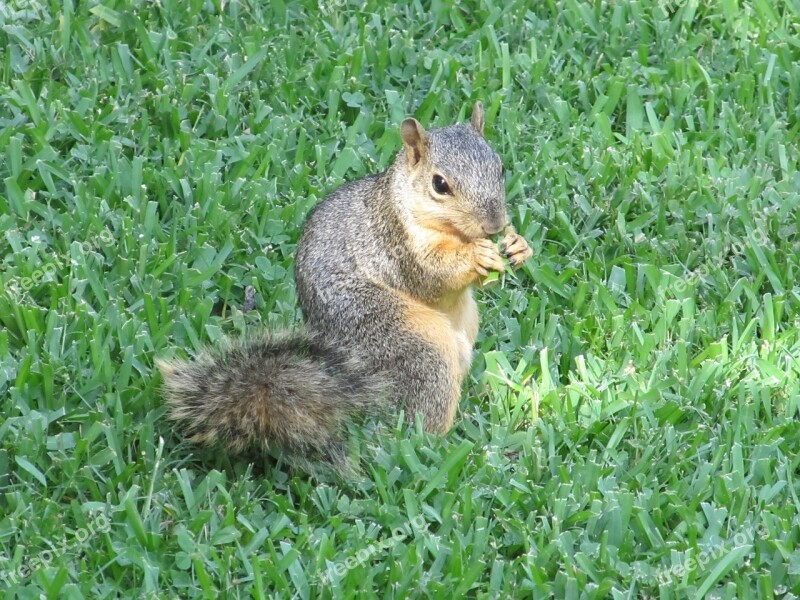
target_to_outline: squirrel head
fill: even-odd
[[[427,130],[413,117],[402,122],[401,133],[405,149],[397,161],[414,193],[404,195],[403,199],[416,222],[434,229],[447,230],[467,239],[483,238],[500,232],[507,223],[505,200],[504,169],[500,157],[489,145],[483,136],[484,112],[481,102],[476,102],[470,122]]]

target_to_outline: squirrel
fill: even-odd
[[[355,420],[385,412],[386,406],[402,408],[411,421],[421,412],[425,431],[446,433],[453,425],[463,380],[469,371],[480,320],[472,289],[491,271],[504,271],[503,255],[488,237],[506,231],[500,247],[515,269],[533,254],[527,242],[509,226],[505,202],[504,168],[500,158],[484,138],[484,108],[476,102],[469,122],[427,130],[413,117],[403,121],[400,132],[404,146],[386,172],[343,184],[310,211],[298,245],[295,269],[297,294],[306,326],[298,332],[279,334],[264,332],[202,353],[192,362],[158,360],[171,419],[180,422],[192,442],[221,446],[234,454],[270,448],[288,456],[343,465],[347,463],[344,427]]]

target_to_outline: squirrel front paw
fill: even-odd
[[[508,257],[512,267],[516,269],[520,267],[526,260],[532,256],[533,252],[525,239],[514,231],[513,227],[508,227],[505,231],[505,235],[502,241],[501,246],[506,257]]]
[[[481,238],[473,241],[475,269],[480,276],[485,277],[489,271],[503,271],[505,267],[501,256],[494,242],[488,239]]]

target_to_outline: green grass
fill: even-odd
[[[576,0],[428,3],[384,7],[373,1],[291,2],[11,0],[0,4],[0,591],[9,585],[11,598],[181,597],[594,598],[797,598],[800,594],[800,284],[800,1],[690,0],[584,3]],[[339,183],[385,168],[399,147],[398,125],[408,113],[431,126],[465,118],[477,98],[486,104],[488,136],[506,164],[512,219],[536,252],[524,269],[479,294],[483,330],[455,429],[442,439],[396,423],[366,438],[363,477],[347,481],[316,479],[280,463],[252,466],[188,446],[166,421],[152,362],[255,327],[286,327],[300,322],[291,276],[296,242],[307,210]],[[249,285],[256,288],[257,311],[240,311]]]

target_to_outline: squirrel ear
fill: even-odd
[[[403,121],[401,128],[401,134],[404,144],[409,165],[414,166],[423,158],[425,151],[426,132],[420,123],[414,118],[408,118]]]
[[[485,115],[482,103],[480,101],[476,101],[471,118],[471,123],[474,129],[482,136],[484,135],[484,117]]]

